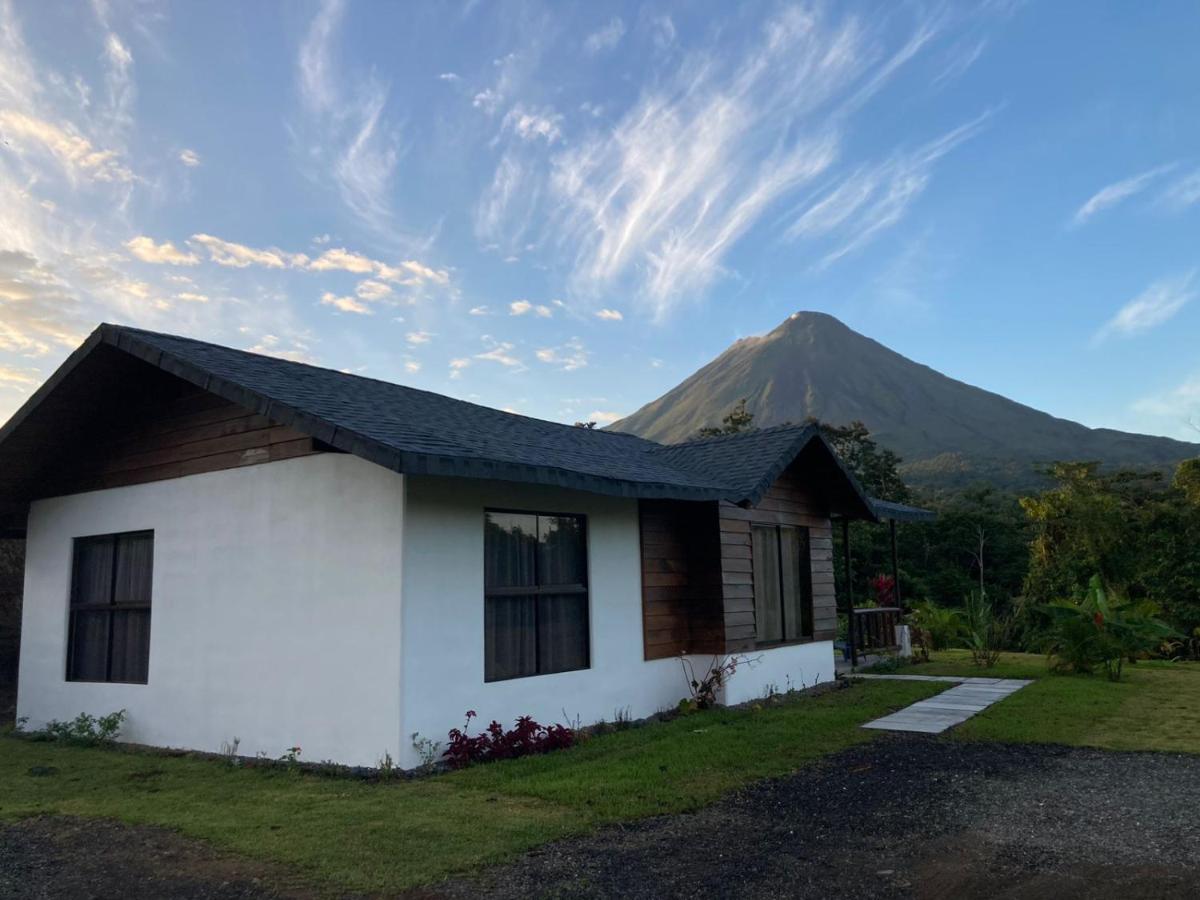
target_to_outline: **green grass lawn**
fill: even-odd
[[[992,670],[974,667],[966,650],[935,653],[931,662],[900,670],[907,674],[956,675],[1037,679],[1031,685],[969,720],[952,733],[959,739],[1068,744],[1118,750],[1152,750],[1200,753],[1200,664],[1145,661],[1126,667],[1122,682],[1111,683],[1101,674],[1089,676],[1052,673],[1044,656],[1006,653]]]
[[[129,822],[166,826],[228,850],[280,865],[306,881],[332,889],[393,891],[508,858],[541,843],[616,821],[696,808],[752,780],[785,774],[819,757],[876,737],[858,725],[935,693],[946,685],[876,681],[813,697],[790,698],[758,710],[717,710],[597,737],[569,751],[482,766],[413,782],[373,783],[260,769],[235,769],[220,761],[31,742],[11,737],[0,738],[0,820],[45,813],[110,817]],[[54,767],[55,774],[34,776],[30,767]]]

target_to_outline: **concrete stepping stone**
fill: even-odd
[[[864,724],[863,728],[880,730],[937,734],[959,724],[1031,683],[1031,680],[942,676],[864,674],[851,676],[866,679],[946,682],[958,685],[933,697],[920,701],[899,711]]]

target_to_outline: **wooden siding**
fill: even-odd
[[[114,421],[56,465],[55,477],[47,481],[42,496],[53,496],[156,481],[304,456],[326,449],[310,437],[258,415],[207,392],[180,382],[181,389],[137,405],[127,414]]]
[[[805,485],[802,474],[793,468],[785,472],[771,487],[757,506],[747,509],[723,501],[719,507],[720,551],[724,601],[725,651],[732,653],[754,650],[756,643],[754,587],[750,528],[752,524],[771,524],[800,526],[809,528],[814,615],[814,640],[831,640],[836,636],[837,612],[834,585],[832,526],[828,512]]]
[[[723,651],[722,591],[715,503],[644,500],[639,503],[639,522],[641,543],[644,652],[646,659],[659,659],[686,653],[719,653]]]

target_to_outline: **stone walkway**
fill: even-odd
[[[1032,680],[968,677],[913,675],[881,675],[859,674],[854,678],[955,683],[957,686],[930,698],[918,702],[897,712],[865,724],[861,727],[882,730],[937,734],[965,721],[974,715],[1030,684]]]

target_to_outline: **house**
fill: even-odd
[[[419,763],[412,736],[441,740],[469,709],[506,723],[526,713],[545,723],[648,716],[688,695],[679,658],[689,657],[700,672],[725,653],[751,657],[725,688],[728,703],[833,679],[836,623],[831,518],[877,520],[876,509],[813,426],[780,427],[674,445],[536,420],[393,384],[168,335],[102,324],[0,431],[0,527],[28,541],[17,712],[34,728],[49,720],[127,709],[124,740],[211,751],[238,737],[241,753],[275,755],[299,745],[305,759],[374,766],[386,753],[406,767]]]

